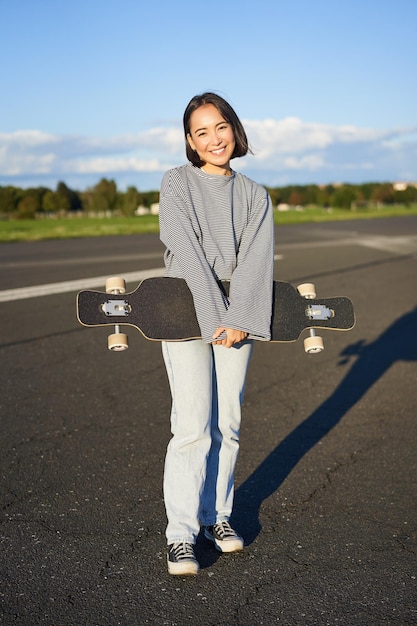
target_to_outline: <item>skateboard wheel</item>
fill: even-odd
[[[112,351],[122,351],[128,349],[128,338],[126,334],[122,333],[115,333],[108,336],[108,349]]]
[[[297,289],[300,295],[308,299],[312,299],[316,298],[316,294],[315,285],[311,283],[304,283],[297,286]]]
[[[307,337],[304,341],[305,352],[311,354],[318,353],[324,350],[324,346],[323,339],[320,337],[315,335]]]
[[[105,287],[107,293],[117,293],[124,294],[126,291],[126,283],[124,279],[120,277],[111,277],[106,280]]]

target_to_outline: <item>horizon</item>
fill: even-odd
[[[372,180],[369,180],[358,183],[354,183],[346,181],[338,181],[322,183],[316,183],[312,182],[306,183],[292,183],[285,185],[278,185],[274,187],[262,185],[271,189],[277,189],[289,187],[316,187],[322,190],[328,187],[332,187],[336,189],[345,186],[352,186],[359,187],[369,185],[374,185],[378,186],[387,185],[391,185],[395,191],[401,191],[411,187],[417,188],[417,181],[393,180],[386,180],[380,181]],[[104,179],[115,183],[117,192],[122,193],[126,193],[127,189],[119,189],[117,182],[110,178],[103,177],[97,180],[93,185],[81,189],[72,187],[63,180],[58,181],[56,185],[50,187],[41,184],[34,186],[28,186],[24,187],[17,185],[4,185],[0,184],[0,188],[12,187],[24,191],[28,191],[34,189],[48,189],[54,192],[59,184],[63,184],[71,191],[81,194],[92,189]],[[145,194],[159,192],[159,188],[149,189],[140,189],[136,188],[136,192]],[[131,185],[132,189],[136,186]]]

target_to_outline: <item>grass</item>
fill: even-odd
[[[50,219],[0,221],[0,242],[34,241],[38,240],[53,239],[97,237],[149,233],[157,233],[159,229],[158,216],[151,215],[139,217],[122,217],[100,218],[79,217]]]
[[[100,218],[76,217],[52,219],[20,220],[0,221],[0,242],[35,241],[39,240],[54,239],[96,237],[150,233],[157,233],[159,229],[158,217],[153,215],[147,215],[139,217],[122,217]],[[355,211],[339,209],[327,210],[320,207],[307,207],[300,211],[294,210],[274,213],[275,224],[290,224],[331,221],[344,221],[354,219],[371,219],[387,217],[410,215],[417,215],[417,205],[405,206],[385,206],[379,209],[359,209]]]

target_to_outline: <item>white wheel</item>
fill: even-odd
[[[124,279],[120,277],[111,277],[106,280],[105,287],[107,293],[117,293],[124,294],[126,291],[126,283]]]
[[[308,336],[304,341],[304,346],[305,352],[312,354],[320,352],[324,350],[324,346],[323,339],[319,336]]]
[[[297,289],[300,295],[308,299],[312,299],[316,298],[316,294],[315,285],[311,283],[304,283],[297,286]]]
[[[115,333],[108,336],[108,349],[112,351],[122,351],[128,349],[128,338],[126,334],[120,333]]]

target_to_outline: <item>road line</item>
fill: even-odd
[[[66,259],[55,259],[53,260],[55,267],[60,266],[83,265],[90,264],[97,264],[107,262],[114,260],[116,262],[125,262],[127,261],[139,263],[140,261],[154,259],[161,259],[161,253],[139,253],[141,254],[120,255],[89,257],[81,257]],[[38,260],[34,260],[4,261],[1,265],[2,269],[8,269],[23,268],[28,266],[33,267],[49,267],[51,264],[51,259]]]
[[[396,254],[412,254],[417,252],[417,236],[373,236],[371,237],[364,237],[358,238],[357,243],[363,246]]]
[[[104,290],[105,282],[109,275],[97,277],[80,279],[76,280],[57,283],[53,283],[35,286],[12,289],[0,291],[0,302],[6,302],[51,295],[72,292],[76,292],[85,289],[93,289],[98,288]],[[123,273],[123,278],[128,282],[138,282],[146,278],[163,275],[165,271],[165,267],[153,269],[133,272]]]

